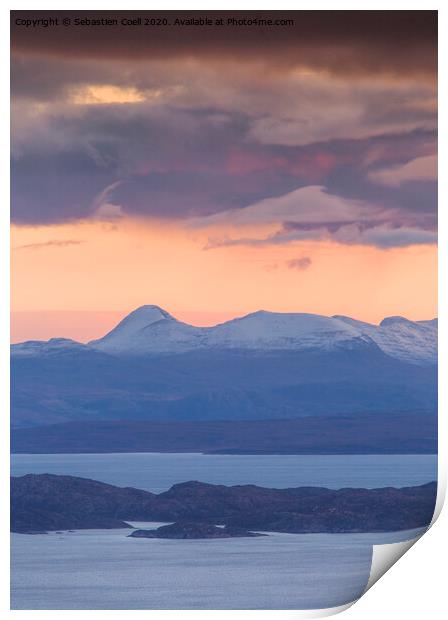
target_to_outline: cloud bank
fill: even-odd
[[[328,239],[347,244],[358,243],[386,247],[435,242],[437,194],[435,169],[436,145],[436,13],[431,11],[314,11],[292,12],[295,26],[280,28],[154,28],[149,31],[123,27],[28,29],[17,26],[15,20],[26,17],[27,11],[12,12],[12,129],[12,220],[19,225],[45,225],[96,219],[118,222],[125,217],[152,218],[223,227],[222,234],[211,236],[208,246],[280,244],[303,239]],[[226,227],[273,226],[268,235],[230,234]],[[82,17],[82,13],[68,11],[59,16]],[[120,18],[133,15],[120,11]],[[270,12],[255,12],[261,18]]]

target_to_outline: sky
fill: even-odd
[[[85,341],[102,335],[126,313],[143,304],[158,304],[180,319],[199,325],[209,325],[260,309],[284,312],[313,312],[327,315],[344,314],[375,323],[392,314],[422,320],[436,316],[437,222],[437,48],[435,11],[345,11],[251,12],[252,17],[294,20],[294,26],[201,26],[129,27],[119,23],[129,12],[33,12],[32,17],[116,17],[117,26],[26,27],[15,23],[30,16],[25,10],[12,12],[12,131],[11,224],[13,341],[64,336]],[[170,18],[200,16],[200,12],[171,12]],[[213,11],[207,14],[226,23],[229,14]]]

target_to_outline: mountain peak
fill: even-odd
[[[334,317],[305,313],[283,313],[260,310],[211,327],[197,327],[177,320],[160,307],[153,305],[144,305],[133,311],[103,338],[89,343],[95,349],[105,352],[130,355],[152,355],[164,353],[176,354],[191,351],[218,350],[247,350],[259,352],[281,350],[305,351],[310,350],[323,352],[379,348],[385,354],[407,362],[422,363],[435,363],[437,354],[437,324],[432,322],[416,323],[402,317],[394,316],[385,318],[379,326],[339,315]]]
[[[142,305],[127,315],[109,334],[125,331],[128,333],[134,333],[157,322],[165,320],[176,321],[169,313],[158,306],[154,305]]]
[[[156,321],[166,319],[175,320],[173,316],[166,311],[160,307],[156,305],[143,305],[137,308],[126,316],[122,321],[143,321],[147,324],[150,324]]]
[[[176,319],[166,311],[156,305],[142,305],[130,313],[125,317],[105,336],[98,340],[91,341],[89,344],[94,345],[106,340],[125,342],[130,338],[134,338],[146,328],[157,323],[168,321],[173,323],[177,323]]]

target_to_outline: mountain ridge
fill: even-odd
[[[183,353],[212,349],[227,349],[259,351],[287,350],[302,351],[328,351],[378,348],[388,356],[415,364],[435,364],[437,359],[437,319],[414,321],[398,316],[387,317],[376,325],[341,315],[327,316],[309,313],[283,313],[261,310],[209,327],[197,327],[178,320],[167,311],[156,305],[144,305],[136,309],[123,318],[116,326],[102,337],[83,344],[66,338],[53,338],[47,341],[27,341],[12,345],[12,355],[33,355],[59,353],[74,348],[85,351],[92,350],[106,354],[139,356]]]
[[[396,317],[382,326],[374,326],[346,317],[337,318],[308,314],[258,312],[211,327],[199,328],[180,322],[157,306],[143,306],[129,315],[101,339],[85,344],[62,338],[41,342],[31,341],[12,346],[11,369],[13,379],[11,395],[12,427],[21,427],[84,421],[185,421],[294,419],[306,416],[327,416],[353,414],[413,412],[424,409],[434,411],[437,406],[437,324],[433,321],[419,323]]]

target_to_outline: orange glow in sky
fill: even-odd
[[[64,336],[85,341],[102,336],[125,315],[141,305],[153,304],[194,325],[211,325],[258,310],[346,315],[378,324],[385,316],[402,315],[414,320],[435,318],[437,311],[437,14],[432,11],[368,12],[303,11],[288,28],[223,28],[216,24],[187,28],[158,28],[149,36],[123,25],[112,29],[25,29],[12,22],[12,82],[11,181],[13,341]]]
[[[378,322],[386,316],[399,314],[415,320],[436,317],[436,247],[432,245],[415,245],[405,248],[382,249],[358,245],[342,245],[334,242],[296,241],[281,245],[219,247],[208,250],[204,248],[217,231],[191,229],[181,222],[164,223],[125,218],[116,223],[93,221],[81,223],[35,227],[12,227],[12,341],[63,336],[85,341],[102,335],[128,312],[143,304],[157,304],[182,320],[200,325],[210,325],[260,309],[282,312],[310,312],[328,315],[343,314],[371,322]],[[220,229],[219,236],[225,236],[230,231]]]

